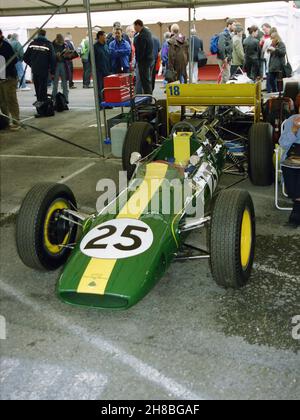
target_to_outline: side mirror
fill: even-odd
[[[137,152],[133,152],[131,155],[130,160],[130,164],[133,165],[137,165],[138,163],[142,158],[141,154]]]

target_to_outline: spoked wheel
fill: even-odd
[[[132,153],[136,152],[140,153],[143,158],[149,155],[153,150],[155,142],[155,133],[153,128],[151,124],[146,122],[134,122],[129,128],[126,135],[123,148],[123,168],[127,173],[128,179],[131,179],[135,169],[135,166],[130,164],[130,160]]]
[[[67,260],[71,251],[70,246],[76,241],[77,225],[71,221],[62,218],[67,209],[73,210],[77,207],[75,198],[71,190],[66,186],[61,184],[47,183],[41,183],[32,188],[24,199],[17,219],[16,232],[16,238],[18,253],[24,264],[31,268],[42,270],[54,270],[63,265]]]
[[[246,285],[251,275],[254,260],[256,236],[255,219],[255,215],[253,203],[251,197],[247,191],[241,190],[224,190],[218,196],[213,209],[211,222],[210,235],[211,268],[213,277],[217,284],[223,287],[237,289]]]

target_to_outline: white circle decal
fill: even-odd
[[[122,259],[135,256],[143,253],[149,249],[153,242],[153,233],[150,227],[145,223],[139,220],[131,219],[115,219],[104,223],[92,229],[83,239],[80,245],[81,252],[89,257],[101,259]]]

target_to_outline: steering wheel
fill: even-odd
[[[195,136],[197,135],[197,132],[195,128],[192,124],[187,121],[183,121],[176,123],[173,127],[171,132],[171,136],[180,128],[187,128],[191,131],[192,131]]]

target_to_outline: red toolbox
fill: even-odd
[[[130,93],[130,84],[131,74],[118,74],[116,75],[111,75],[104,78],[104,101],[108,103],[117,103],[129,101],[131,96]],[[131,84],[132,96],[133,94],[133,87]]]

